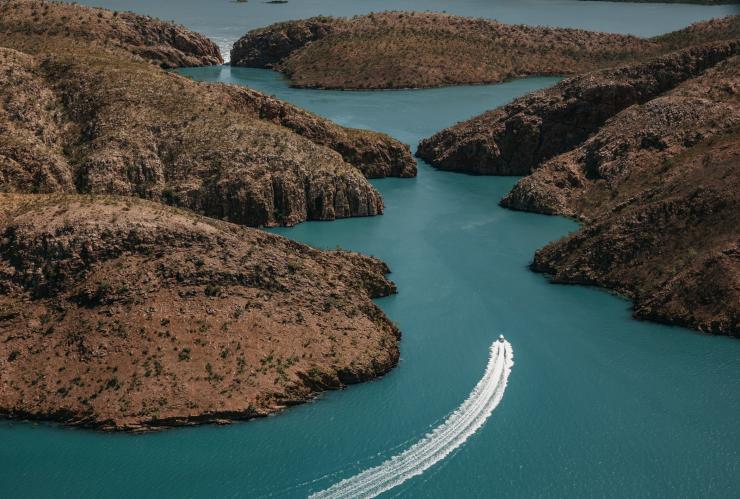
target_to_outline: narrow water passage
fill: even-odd
[[[582,287],[552,285],[526,268],[536,249],[576,228],[570,220],[503,210],[497,203],[517,179],[471,176],[440,172],[420,163],[419,178],[374,180],[387,205],[384,216],[304,224],[277,232],[326,249],[340,246],[380,257],[389,264],[400,294],[377,301],[403,332],[400,365],[383,379],[322,396],[319,401],[290,409],[277,417],[224,427],[189,428],[141,436],[107,434],[20,423],[0,422],[0,489],[6,497],[305,497],[379,465],[421,440],[466,400],[488,361],[488,348],[500,332],[506,335],[516,350],[516,363],[503,400],[483,426],[452,455],[386,494],[408,497],[732,497],[740,487],[740,431],[736,416],[740,401],[740,342],[633,320],[627,302],[602,291]],[[262,70],[236,70],[226,67],[187,70],[193,78],[243,83],[348,125],[386,131],[410,145],[444,127],[555,81],[547,78],[524,79],[500,85],[397,92],[322,92],[290,89],[278,74]]]

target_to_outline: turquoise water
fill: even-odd
[[[319,0],[290,0],[288,4],[266,4],[261,0],[250,0],[246,3],[238,3],[232,0],[151,0],[83,0],[78,3],[120,10],[130,10],[169,20],[173,19],[209,36],[218,43],[224,56],[228,56],[231,44],[249,30],[283,20],[306,18],[317,15],[350,16],[374,11],[393,10],[443,11],[458,15],[496,19],[502,22],[569,27],[652,36],[681,28],[693,22],[738,12],[738,5],[711,6],[671,4],[588,2],[577,0]]]
[[[279,416],[230,426],[189,428],[142,436],[114,435],[20,423],[0,423],[0,496],[9,497],[299,497],[329,486],[404,449],[441,421],[465,399],[485,369],[490,342],[502,331],[514,346],[516,360],[503,401],[484,426],[461,448],[438,465],[387,494],[408,497],[732,497],[740,488],[740,431],[736,417],[740,402],[740,345],[739,341],[631,320],[628,303],[604,292],[583,287],[556,286],[526,269],[535,249],[577,227],[565,219],[502,210],[496,203],[516,181],[512,178],[476,177],[436,171],[422,163],[418,178],[373,181],[384,196],[388,210],[380,217],[305,224],[277,232],[322,247],[341,246],[376,255],[389,263],[400,294],[377,302],[403,331],[401,364],[384,379],[325,395],[319,401],[292,409]],[[341,122],[386,131],[409,143],[468,116],[554,82],[552,78],[523,79],[502,85],[391,92],[327,92],[290,89],[275,72],[224,67],[183,71],[200,79],[245,83]]]
[[[379,217],[307,224],[277,232],[322,247],[341,246],[378,256],[389,263],[400,294],[377,301],[403,332],[400,366],[383,379],[325,395],[319,401],[291,409],[280,416],[224,427],[198,427],[140,436],[107,434],[22,423],[0,422],[0,497],[302,497],[379,463],[414,443],[460,404],[483,374],[490,344],[499,332],[506,334],[514,348],[516,360],[503,401],[480,431],[445,461],[386,495],[410,497],[734,497],[740,489],[740,429],[736,422],[740,401],[740,342],[630,319],[629,303],[604,292],[583,287],[552,285],[526,268],[535,249],[577,228],[569,220],[502,210],[496,203],[513,186],[515,178],[475,177],[436,171],[421,163],[418,178],[373,180],[385,198],[386,214]],[[290,89],[276,72],[224,67],[183,70],[194,78],[247,84],[347,125],[384,131],[413,146],[419,138],[527,92],[554,83],[552,78],[523,79],[501,85],[390,92],[333,92]],[[291,4],[259,6],[253,1],[246,5],[217,4],[201,10],[202,22],[216,24],[235,7],[263,11],[256,22],[264,24],[267,10],[289,8],[299,18],[307,8],[340,3],[291,0]],[[669,12],[709,13],[718,11],[630,5],[608,8],[645,27],[671,22]],[[174,16],[183,23],[198,19],[193,2],[182,2]],[[599,5],[577,2],[589,22],[623,22],[597,16]],[[574,13],[574,2],[552,1],[554,20]],[[489,12],[493,2],[456,2],[456,8]],[[378,0],[342,3],[377,10],[392,4]],[[163,9],[164,3],[127,3],[139,11]],[[543,2],[524,2],[521,16],[531,15]],[[638,19],[638,12],[652,13],[653,19]]]

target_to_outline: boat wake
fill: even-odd
[[[339,482],[324,490],[311,495],[310,498],[372,498],[401,484],[407,480],[422,473],[443,459],[460,446],[482,426],[502,399],[513,363],[513,351],[509,342],[502,339],[491,344],[488,364],[484,375],[464,402],[441,424],[409,448],[378,465]]]

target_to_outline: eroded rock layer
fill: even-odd
[[[685,326],[717,334],[740,336],[740,155],[740,57],[734,56],[722,61],[698,75],[641,104],[635,104],[615,114],[577,147],[536,165],[532,173],[519,181],[501,204],[514,209],[576,217],[585,223],[582,229],[537,251],[531,268],[551,275],[553,282],[594,285],[610,288],[633,300],[635,317]]]
[[[421,141],[416,154],[437,168],[479,174],[502,175],[527,175],[542,162],[577,146],[603,125],[608,119],[631,105],[646,102],[670,90],[688,79],[701,75],[704,71],[733,56],[740,50],[740,42],[733,40],[686,49],[642,63],[589,73],[565,80],[553,87],[518,98],[511,103],[449,128]]]
[[[323,252],[277,236],[134,198],[67,195],[0,195],[0,414],[12,417],[47,419],[105,429],[133,430],[257,417],[306,400],[321,391],[378,377],[397,363],[399,332],[370,299],[394,293],[395,286],[383,276],[389,269],[376,259],[346,252]]]

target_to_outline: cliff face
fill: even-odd
[[[547,246],[536,253],[532,266],[533,270],[550,274],[556,283],[590,284],[613,289],[633,300],[635,317],[679,325],[717,334],[740,336],[740,253],[738,228],[740,224],[740,198],[737,187],[740,183],[740,135],[736,133],[703,142],[666,162],[635,167],[633,183],[641,180],[652,186],[613,208],[574,234]]]
[[[53,3],[36,0],[0,0],[0,31],[4,31],[6,36],[17,34],[43,39],[59,37],[87,42],[95,42],[124,49],[145,59],[153,61],[165,68],[222,64],[223,60],[217,46],[207,38],[178,25],[131,13],[121,13],[64,3]]]
[[[595,285],[613,289],[633,300],[635,317],[685,326],[717,334],[740,336],[740,195],[737,187],[740,183],[740,56],[734,56],[648,101],[631,106],[614,115],[581,144],[536,166],[532,174],[522,179],[502,201],[502,205],[514,209],[577,217],[585,223],[582,229],[537,251],[531,269],[550,274],[554,282]]]
[[[416,163],[411,154],[410,148],[385,134],[366,130],[353,129],[342,127],[290,104],[249,89],[233,86],[222,88],[223,93],[228,93],[230,100],[224,101],[234,110],[247,113],[252,112],[259,119],[271,122],[286,128],[318,144],[326,146],[340,153],[345,161],[357,167],[368,178],[397,177],[414,177],[417,173]]]
[[[0,194],[0,373],[0,414],[12,417],[49,419],[107,429],[132,430],[256,417],[308,399],[320,391],[370,379],[389,371],[398,361],[398,330],[370,300],[396,291],[384,275],[389,269],[380,261],[352,253],[319,251],[280,237],[137,199],[93,196]]]
[[[9,125],[1,131],[8,138],[0,145],[2,189],[7,192],[69,192],[117,194],[153,199],[250,226],[293,224],[309,219],[329,220],[342,217],[375,215],[382,212],[382,198],[357,169],[345,162],[338,153],[300,136],[288,129],[256,118],[253,112],[232,111],[222,98],[240,91],[216,85],[199,84],[141,63],[77,53],[32,58],[8,49],[1,49],[8,85],[4,87],[3,117]],[[53,124],[48,133],[36,134],[47,124]],[[54,159],[50,164],[42,159],[46,157]]]
[[[565,80],[553,87],[520,98],[507,105],[446,129],[420,142],[416,155],[439,169],[479,174],[508,175],[527,175],[542,162],[571,149],[582,142],[614,115],[632,105],[646,102],[736,54],[740,48],[738,41],[733,40],[683,50],[643,63],[590,73]]]
[[[417,171],[408,147],[380,133],[343,128],[278,100],[241,87],[195,82],[163,71],[142,60],[140,46],[114,41],[103,43],[84,35],[85,19],[114,19],[116,23],[131,16],[72,6],[38,4],[38,11],[27,8],[36,2],[13,2],[10,6],[15,20],[24,19],[29,28],[0,31],[0,54],[0,121],[0,191],[104,193],[141,197],[188,208],[212,216],[252,226],[291,225],[306,220],[328,220],[352,216],[368,216],[383,213],[382,198],[364,177],[413,176]],[[67,36],[49,31],[56,24],[43,22],[59,12],[67,13],[70,8],[83,27]],[[123,40],[127,32],[117,29],[113,31]],[[157,54],[150,53],[152,60],[159,61]]]
[[[296,51],[317,40],[324,38],[337,30],[340,23],[337,19],[329,17],[316,17],[305,20],[277,23],[268,27],[254,30],[246,34],[235,43],[231,51],[231,65],[260,68],[268,68],[280,62]]]
[[[650,189],[661,189],[664,181],[673,180],[678,171],[672,163],[673,159],[709,140],[729,134],[740,128],[740,108],[738,104],[737,82],[740,75],[736,67],[740,59],[737,55],[724,61],[702,74],[643,104],[631,106],[610,119],[587,140],[571,150],[538,165],[532,174],[520,180],[502,201],[503,205],[514,209],[564,215],[588,221],[599,219],[618,207],[622,208]]]

